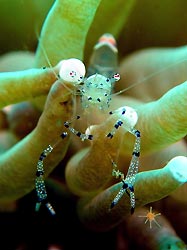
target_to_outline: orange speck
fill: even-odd
[[[150,226],[151,229],[152,227],[152,221],[154,221],[157,226],[160,227],[161,227],[157,221],[156,222],[155,217],[159,216],[160,215],[162,214],[160,213],[158,213],[156,214],[152,212],[152,207],[150,207],[150,209],[146,215],[141,215],[137,217],[145,217],[146,218],[145,223],[146,224],[149,220]]]

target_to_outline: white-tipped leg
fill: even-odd
[[[113,112],[110,112],[111,115],[115,113],[117,113],[121,114],[122,118],[117,120],[117,121],[114,125],[113,130],[109,133],[107,135],[108,138],[112,139],[117,129],[122,126],[130,133],[134,135],[136,139],[135,140],[132,156],[128,171],[126,176],[124,179],[124,175],[118,170],[117,171],[117,166],[114,162],[113,164],[113,168],[112,175],[116,177],[116,178],[120,177],[122,180],[122,188],[121,188],[112,202],[109,208],[113,208],[119,201],[122,197],[125,192],[129,195],[130,199],[131,211],[131,215],[134,211],[135,207],[135,201],[134,186],[136,174],[138,173],[139,164],[140,148],[140,133],[138,130],[134,129],[134,125],[136,124],[137,120],[137,115],[135,111],[131,108],[127,107],[123,107]]]

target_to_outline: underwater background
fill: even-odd
[[[1,249],[16,250],[44,249],[49,250],[81,248],[82,249],[109,249],[113,250],[140,249],[149,250],[186,249],[187,239],[187,129],[187,82],[186,61],[187,49],[186,45],[187,35],[187,2],[183,0],[176,1],[120,0],[113,2],[105,0],[91,0],[87,1],[47,0],[18,0],[10,1],[0,0],[0,54],[0,103],[1,107],[0,116],[0,201]],[[141,133],[140,165],[134,186],[135,190],[136,206],[134,212],[131,216],[129,198],[126,193],[110,213],[107,208],[120,189],[121,183],[111,175],[112,166],[106,155],[113,155],[120,170],[126,174],[130,163],[134,144],[134,137],[127,133],[119,133],[108,143],[102,136],[112,128],[108,121],[108,112],[91,112],[85,118],[80,106],[79,99],[70,85],[57,85],[59,61],[71,58],[79,58],[88,69],[94,46],[104,33],[111,33],[116,38],[118,53],[118,72],[121,78],[115,85],[113,91],[117,93],[112,99],[111,111],[125,105],[136,109],[138,116],[136,127]],[[55,143],[65,129],[63,123],[80,113],[84,120],[75,122],[78,131],[83,131],[95,122],[100,125],[92,130],[98,138],[90,144],[87,140],[83,142],[73,134],[61,141],[47,159],[44,166],[46,187],[48,192],[48,198],[55,208],[56,214],[54,218],[43,205],[39,211],[35,212],[36,195],[35,188],[36,168],[39,157],[48,144]]]

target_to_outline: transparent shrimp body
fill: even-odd
[[[95,107],[101,110],[104,110],[108,108],[110,104],[111,98],[111,94],[114,82],[119,80],[120,78],[119,74],[116,74],[111,77],[113,78],[108,78],[100,74],[97,73],[89,77],[84,81],[84,85],[80,88],[81,97],[81,101],[83,109],[90,107]]]

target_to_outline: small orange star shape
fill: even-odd
[[[152,212],[152,208],[151,206],[149,212],[145,215],[141,215],[137,217],[145,217],[146,218],[145,223],[146,224],[149,220],[150,226],[150,230],[152,227],[152,221],[154,221],[157,226],[160,227],[161,227],[157,221],[156,222],[155,217],[159,216],[160,215],[162,214],[160,213],[158,213],[156,214]]]

